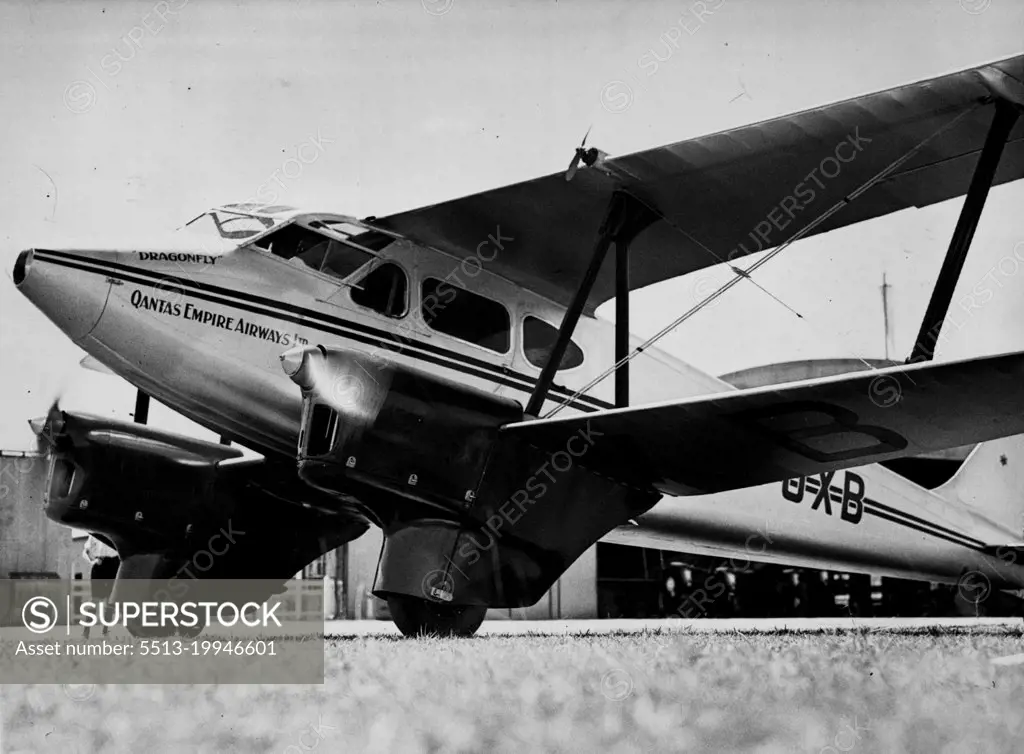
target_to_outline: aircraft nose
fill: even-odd
[[[99,321],[106,304],[110,283],[99,261],[89,258],[97,255],[60,252],[39,249],[21,251],[16,260],[13,271],[13,280],[18,290],[22,293],[73,341],[77,342],[90,333]]]
[[[13,271],[13,281],[16,286],[20,286],[25,279],[32,262],[33,254],[33,250],[25,250],[20,253],[16,260]]]

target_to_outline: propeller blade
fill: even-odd
[[[36,435],[36,448],[38,452],[44,455],[51,453],[56,443],[56,438],[63,429],[63,414],[59,407],[59,397],[57,397],[51,405],[45,417],[30,420],[29,423],[32,430]]]
[[[577,172],[582,156],[581,151],[577,150],[568,167],[565,177],[567,182],[571,181]]]
[[[587,139],[592,129],[592,123],[588,128],[585,134],[581,143],[581,148],[586,146]]]

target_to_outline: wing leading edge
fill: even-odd
[[[636,407],[609,410],[572,417],[535,420],[506,426],[503,431],[517,434],[552,453],[563,451],[573,436],[582,433],[592,438],[581,463],[621,481],[676,495],[715,493],[935,451],[1024,433],[1024,351],[1004,355],[936,364],[924,363]]]
[[[598,162],[593,168],[581,169],[570,183],[560,173],[373,220],[371,224],[463,258],[473,257],[488,239],[500,242],[497,256],[488,246],[487,269],[564,305],[570,301],[582,276],[613,192],[621,189],[641,199],[664,218],[640,233],[630,246],[630,285],[637,288],[780,244],[929,137],[956,122],[878,184],[807,234],[813,235],[913,207],[922,207],[965,194],[992,119],[994,96],[1020,98],[1024,87],[1024,54],[1009,59],[758,123]],[[994,183],[1000,184],[1024,178],[1024,117],[1010,133]],[[589,296],[588,312],[614,294],[614,271],[606,264]]]

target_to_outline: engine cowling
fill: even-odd
[[[78,413],[60,412],[56,427],[48,429],[53,442],[47,488],[45,514],[54,521],[105,535],[122,552],[165,550],[221,520],[227,520],[234,506],[233,499],[217,491],[218,463],[242,457],[238,449],[176,435],[142,425]]]
[[[292,464],[271,459],[244,459],[239,449],[192,438],[135,423],[65,411],[55,411],[43,429],[51,449],[44,513],[56,522],[98,534],[115,546],[123,563],[118,578],[200,578],[287,579],[320,554],[360,535],[369,527],[364,517],[298,481]]]

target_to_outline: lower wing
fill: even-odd
[[[617,480],[677,495],[713,493],[946,449],[1024,432],[1024,352],[936,364],[931,362],[642,406],[614,409],[572,417],[534,420],[507,425],[502,428],[552,452],[573,449],[573,436],[582,435],[587,442],[579,462]]]

